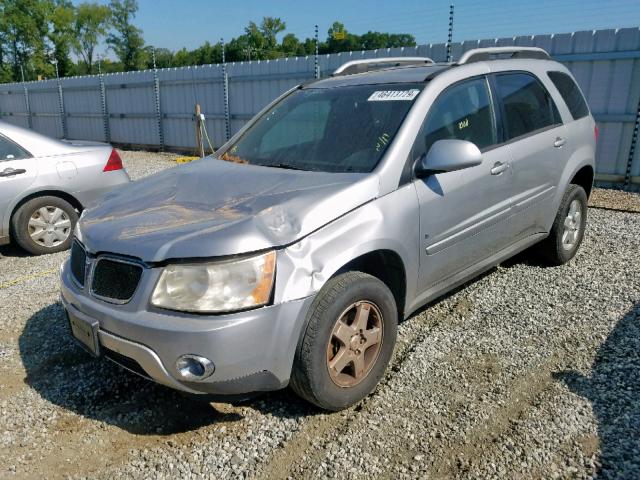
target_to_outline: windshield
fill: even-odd
[[[297,90],[278,103],[264,115],[227,150],[221,155],[220,159],[239,163],[305,170],[329,172],[369,172],[373,170],[396,134],[402,122],[422,88],[423,84],[392,84],[388,85],[365,85],[319,89],[310,88]]]

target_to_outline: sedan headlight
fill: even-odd
[[[155,288],[151,301],[154,306],[175,310],[195,312],[215,312],[232,311],[261,306],[269,303],[274,279],[276,253],[272,251],[265,254],[235,260],[197,264],[175,264],[165,267]]]

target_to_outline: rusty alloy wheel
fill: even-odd
[[[375,364],[381,349],[383,337],[383,318],[379,308],[373,303],[369,301],[359,301],[350,305],[340,316],[334,326],[328,343],[326,360],[330,378],[337,386],[346,388],[355,386],[365,379]]]

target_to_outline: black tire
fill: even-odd
[[[58,252],[66,250],[70,247],[73,237],[73,230],[78,220],[78,214],[73,206],[68,202],[58,197],[50,196],[43,196],[34,198],[24,203],[14,214],[11,220],[11,229],[12,237],[21,248],[34,255],[39,255]],[[50,212],[59,209],[65,214],[69,224],[68,229],[65,221],[64,226],[56,227],[56,231],[68,236],[64,241],[51,232],[52,243],[50,246],[45,245],[45,239],[38,241],[34,240],[31,235],[29,222],[33,215],[38,215],[38,212],[43,208]]]
[[[586,192],[580,185],[570,184],[562,200],[548,237],[537,246],[536,251],[539,257],[546,263],[550,265],[561,265],[570,261],[576,254],[580,246],[584,236],[587,218],[587,208],[588,204]],[[576,231],[577,237],[572,246],[568,249],[563,243],[563,236],[565,228],[565,222],[573,201],[577,201],[580,206],[581,214],[578,230]]]
[[[375,277],[361,272],[354,271],[341,274],[331,279],[321,290],[312,304],[307,328],[295,356],[290,386],[301,397],[321,408],[332,411],[338,411],[349,407],[359,402],[372,392],[384,374],[393,352],[397,331],[398,313],[394,296],[387,286]],[[332,333],[336,323],[350,306],[363,304],[379,313],[371,313],[382,328],[381,339],[375,358],[370,360],[370,366],[354,386],[339,386],[329,374],[328,357],[329,342],[333,337]],[[350,363],[354,368],[356,363]]]

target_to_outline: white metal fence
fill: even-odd
[[[277,60],[227,63],[228,103],[225,110],[223,65],[210,65],[99,75],[0,85],[0,119],[25,126],[54,137],[105,141],[124,146],[176,150],[192,149],[195,145],[193,106],[199,103],[206,118],[207,129],[216,145],[223,143],[229,130],[233,134],[254,114],[272,99],[290,87],[314,78],[314,57],[298,57]],[[452,44],[453,59],[472,48],[510,45],[542,47],[571,70],[581,86],[600,128],[597,163],[598,180],[612,183],[640,184],[640,147],[636,147],[640,117],[640,28],[617,29],[468,41]],[[323,55],[319,60],[321,74],[326,75],[349,59],[389,56],[428,56],[439,62],[446,59],[446,43],[407,48],[388,49]]]

